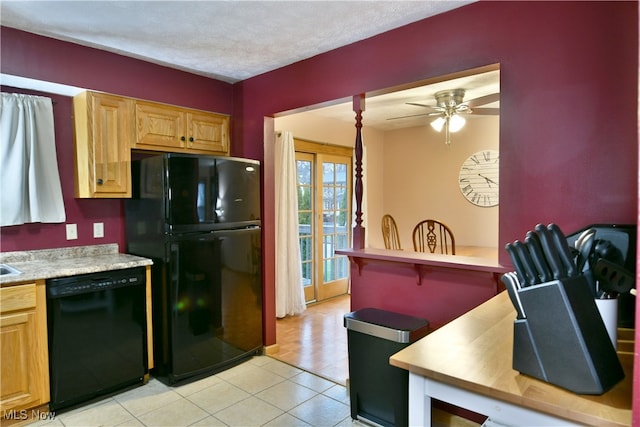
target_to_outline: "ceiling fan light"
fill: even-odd
[[[452,132],[456,132],[458,131],[465,125],[466,121],[462,116],[455,114],[450,118],[449,127],[450,131]]]
[[[438,132],[440,132],[443,128],[444,125],[446,121],[443,117],[440,116],[430,123],[430,124],[433,128],[435,130]]]

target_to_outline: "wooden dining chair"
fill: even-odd
[[[385,247],[387,249],[402,250],[400,242],[399,235],[396,223],[393,217],[389,214],[385,214],[382,218],[382,233],[384,241]]]
[[[413,238],[414,250],[417,252],[426,252],[435,253],[439,249],[438,253],[455,255],[455,239],[452,231],[447,225],[439,221],[431,219],[420,221],[414,228],[413,233]]]

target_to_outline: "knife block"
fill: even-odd
[[[513,368],[522,373],[556,385],[579,394],[602,394],[611,388],[624,377],[623,369],[595,303],[587,282],[583,276],[576,276],[564,279],[552,281],[537,285],[521,288],[518,292],[526,317],[525,319],[516,319],[514,326]]]

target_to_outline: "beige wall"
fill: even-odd
[[[275,127],[276,131],[290,131],[295,135],[293,137],[316,142],[320,142],[353,147],[355,142],[355,121],[352,123],[332,119],[328,119],[311,113],[301,113],[275,118]]]
[[[404,129],[385,133],[383,205],[386,213],[393,215],[398,225],[403,249],[413,249],[411,235],[414,225],[420,221],[429,218],[441,220],[453,230],[457,245],[497,247],[498,241],[498,206],[486,208],[473,205],[463,197],[458,184],[458,172],[463,161],[470,155],[478,151],[488,149],[498,150],[499,117],[495,117],[467,118],[467,123],[461,131],[451,134],[451,143],[448,147],[444,142],[444,134],[435,132],[430,126]]]
[[[430,126],[419,127],[387,132],[363,128],[363,142],[365,146],[365,199],[364,224],[367,229],[366,242],[367,247],[384,248],[380,227],[381,216],[386,213],[392,214],[397,221],[403,249],[412,250],[411,231],[416,223],[425,218],[439,219],[448,224],[454,231],[457,245],[498,247],[498,207],[483,208],[473,205],[464,198],[459,188],[457,178],[460,165],[469,155],[484,149],[498,149],[499,118],[495,117],[470,118],[460,132],[452,134],[450,147],[444,144],[444,134],[435,132]],[[355,141],[355,130],[354,123],[328,119],[308,113],[280,117],[275,119],[275,130],[290,130],[296,138],[347,146],[353,146]]]

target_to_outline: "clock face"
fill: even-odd
[[[464,197],[470,202],[477,206],[484,207],[490,207],[498,205],[499,197],[499,155],[498,151],[492,150],[483,150],[469,156],[463,163],[460,169],[458,178],[460,189]]]

